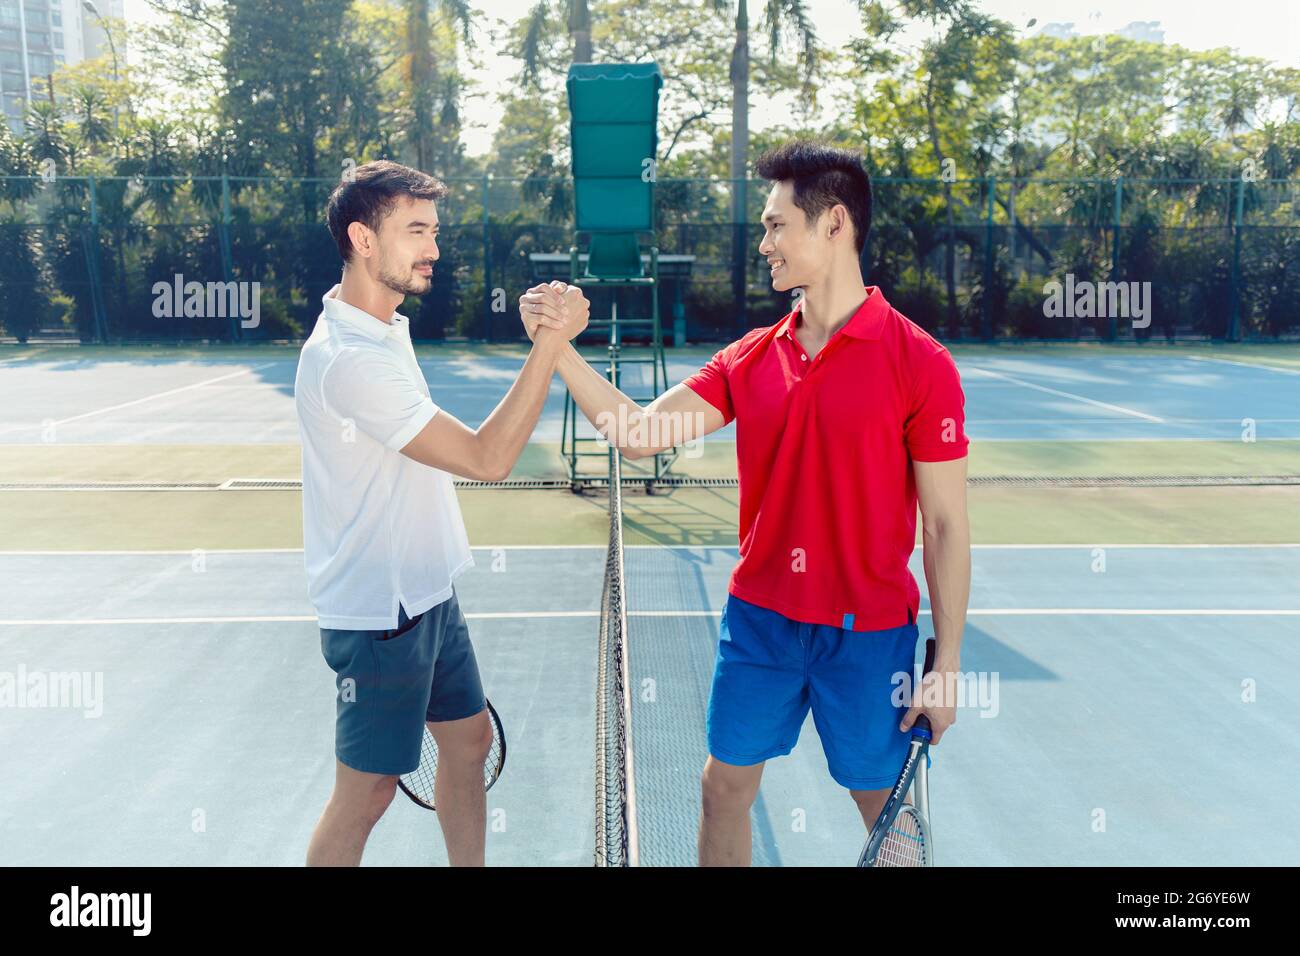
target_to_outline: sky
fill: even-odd
[[[1166,41],[1198,51],[1226,46],[1240,53],[1300,68],[1300,0],[1144,0],[984,0],[979,5],[983,11],[1022,27],[1033,17],[1038,23],[1023,35],[1033,35],[1050,23],[1073,23],[1075,32],[1085,36],[1116,31],[1135,21],[1157,21]],[[845,42],[862,34],[853,0],[806,0],[816,32],[823,41],[833,37]],[[488,152],[502,112],[492,95],[482,95],[464,115],[472,118],[464,133],[467,154],[476,156]],[[489,92],[500,77],[517,73],[519,63],[511,58],[488,50],[487,34],[480,34],[480,64],[469,72]],[[537,0],[470,0],[489,20],[513,21],[523,17]],[[751,128],[759,131],[782,120],[786,110],[782,103],[751,100]],[[125,0],[127,20],[147,17],[150,11],[144,0]],[[763,0],[749,0],[751,23],[761,11]]]

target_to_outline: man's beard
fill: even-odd
[[[381,266],[378,275],[379,281],[391,290],[406,295],[422,295],[430,290],[432,282],[432,276],[426,277],[413,273],[407,277],[402,277],[393,273],[385,267]]]

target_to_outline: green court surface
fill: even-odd
[[[1029,543],[1286,543],[1300,540],[1300,486],[1268,487],[1072,488],[972,488],[969,495],[973,541],[978,544]],[[107,550],[219,548],[301,548],[301,511],[298,491],[64,492],[35,491],[0,494],[0,526],[4,526],[6,548],[18,550]],[[458,493],[471,541],[495,545],[600,545],[606,538],[603,495],[558,491],[461,489]],[[679,488],[649,496],[629,490],[624,503],[628,544],[736,545],[738,503],[735,488]]]
[[[1300,476],[1300,441],[1283,440],[1262,442],[1182,440],[1050,441],[985,439],[972,442],[969,461],[970,476],[997,476]],[[51,443],[47,445],[0,445],[0,482],[152,481],[165,482],[222,482],[234,478],[297,479],[302,472],[299,445],[286,443],[243,444],[93,445]],[[720,439],[683,451],[673,466],[673,475],[703,478],[736,478],[735,443]],[[558,442],[531,442],[510,475],[511,479],[562,479],[567,473]],[[637,475],[639,466],[631,461],[628,474]]]
[[[982,441],[973,442],[970,459],[972,536],[976,543],[1052,542],[1209,543],[1283,542],[1300,540],[1300,485],[1180,487],[1071,487],[981,484],[978,479],[1098,476],[1300,476],[1300,441]],[[0,486],[83,483],[83,491],[23,490],[0,495],[0,520],[11,548],[73,550],[152,548],[301,547],[301,504],[298,490],[111,490],[93,487],[96,483],[220,484],[234,478],[294,481],[300,477],[300,450],[295,444],[52,445],[0,445]],[[461,488],[459,494],[472,540],[505,544],[593,544],[605,541],[600,496],[551,490]],[[732,544],[736,536],[737,490],[733,487],[678,487],[648,495],[630,489],[625,501],[629,543]],[[734,442],[710,441],[680,457],[672,472],[680,477],[735,478]],[[511,479],[561,479],[566,473],[557,442],[534,442],[527,447]]]

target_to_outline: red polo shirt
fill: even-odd
[[[730,594],[795,620],[861,631],[893,628],[916,620],[920,591],[907,566],[916,536],[917,497],[912,461],[948,461],[966,456],[969,442],[964,432],[964,398],[956,366],[946,349],[925,331],[893,309],[874,285],[859,309],[811,360],[792,333],[801,314],[798,307],[773,327],[754,329],[719,352],[685,383],[736,425],[739,484],[739,562],[731,577]]]

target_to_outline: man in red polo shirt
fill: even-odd
[[[793,311],[772,327],[754,329],[718,352],[706,366],[642,410],[569,348],[557,367],[585,416],[628,458],[642,458],[736,422],[740,551],[723,614],[708,716],[709,757],[703,772],[699,856],[700,865],[748,865],[751,856],[750,813],[766,759],[791,752],[810,708],[834,779],[849,790],[869,828],[883,805],[907,750],[911,725],[922,712],[930,718],[935,745],[956,717],[949,689],[958,670],[970,575],[963,396],[956,366],[944,346],[889,305],[879,287],[865,287],[859,263],[872,216],[870,180],[856,153],[798,140],[761,156],[756,171],[773,184],[761,219],[765,229],[759,250],[769,263],[774,291],[800,290]],[[922,514],[925,570],[936,639],[936,658],[921,699],[909,709],[895,702],[900,675],[911,675],[918,636],[919,590],[907,564],[915,543],[917,503]],[[558,288],[537,287],[524,296],[525,325],[559,323],[565,311]]]

